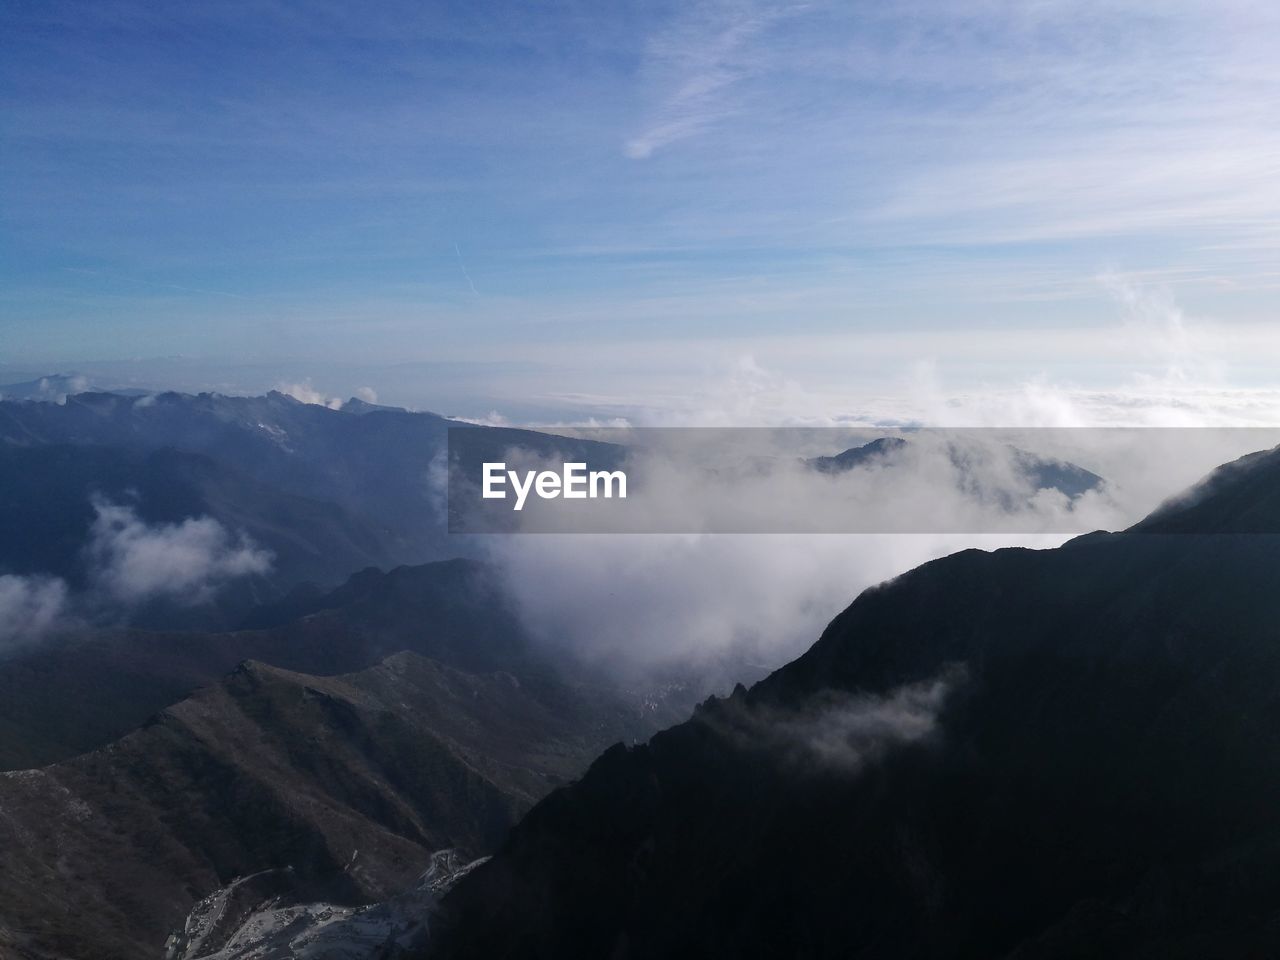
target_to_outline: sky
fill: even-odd
[[[387,399],[477,417],[606,417],[783,419],[801,408],[848,416],[960,395],[1082,391],[1092,397],[1180,391],[1252,408],[1274,406],[1280,226],[1280,7],[1237,0],[1078,0],[842,2],[519,3],[79,2],[9,0],[0,13],[0,376],[92,368],[172,386],[260,389],[280,383],[346,395],[365,388]]]

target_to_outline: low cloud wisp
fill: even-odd
[[[0,656],[46,639],[62,630],[90,623],[117,622],[141,604],[158,600],[189,608],[210,602],[221,587],[238,578],[269,573],[274,558],[244,533],[236,534],[211,516],[191,517],[176,523],[148,523],[139,516],[134,506],[99,498],[92,501],[95,513],[82,554],[88,567],[85,590],[74,591],[62,577],[46,575],[0,575]]]
[[[59,627],[66,613],[68,598],[67,586],[61,578],[30,576],[0,575],[0,654],[29,642],[37,642]]]
[[[764,749],[788,765],[813,772],[851,774],[895,748],[922,741],[935,734],[943,708],[952,692],[967,679],[965,668],[953,665],[930,679],[901,686],[884,693],[855,693],[831,690],[807,700],[804,706],[796,709],[748,703],[738,695],[698,715],[746,748]]]
[[[128,605],[161,597],[192,606],[209,601],[215,591],[228,580],[248,575],[265,573],[271,568],[272,556],[245,535],[235,536],[212,517],[189,518],[175,524],[146,524],[132,507],[99,500],[93,502],[96,514],[87,551],[94,568],[93,578],[97,586],[112,599]]]

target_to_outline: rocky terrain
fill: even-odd
[[[0,948],[20,957],[154,957],[196,902],[236,879],[272,870],[288,870],[288,883],[272,894],[353,906],[385,899],[410,887],[435,852],[453,847],[476,856],[495,847],[518,817],[546,792],[576,775],[601,747],[644,732],[644,717],[607,698],[505,673],[468,673],[407,652],[355,674],[318,678],[247,660],[228,677],[161,711],[141,728],[97,750],[45,768],[0,773],[0,900],[5,906]]]

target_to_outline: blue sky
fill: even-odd
[[[1166,372],[1187,318],[1200,324],[1218,376],[1253,384],[1267,379],[1280,268],[1280,13],[1272,4],[1175,0],[843,3],[285,3],[12,2],[0,14],[4,149],[0,159],[0,359],[13,369],[163,355],[324,371],[417,362],[526,370],[518,380],[491,377],[472,391],[570,397],[599,406],[684,390],[710,370],[759,366],[800,384],[904,376],[932,364],[976,383],[1044,376],[1087,382]]]

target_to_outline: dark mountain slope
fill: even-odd
[[[967,551],[927,565],[861,596],[833,622],[810,652],[750,690],[705,705],[693,719],[633,749],[613,748],[578,783],[543,800],[516,829],[502,851],[450,894],[437,926],[435,957],[1187,957],[1271,956],[1280,946],[1280,562],[1280,537],[1196,533],[1190,523],[1183,535],[1094,534],[1052,551]]]
[[[1134,529],[1152,533],[1212,532],[1217,533],[1280,533],[1280,449],[1253,453],[1221,466],[1188,492],[1164,504]]]
[[[292,867],[293,894],[350,903],[382,898],[398,892],[425,868],[431,851],[450,846],[481,853],[492,848],[519,814],[554,785],[576,774],[602,745],[630,732],[616,710],[588,698],[548,699],[510,674],[468,674],[407,653],[359,673],[322,679],[249,662],[222,681],[163,711],[142,728],[102,749],[44,769],[0,774],[0,956],[112,958],[158,956],[166,936],[200,898],[237,877],[272,868]]]

